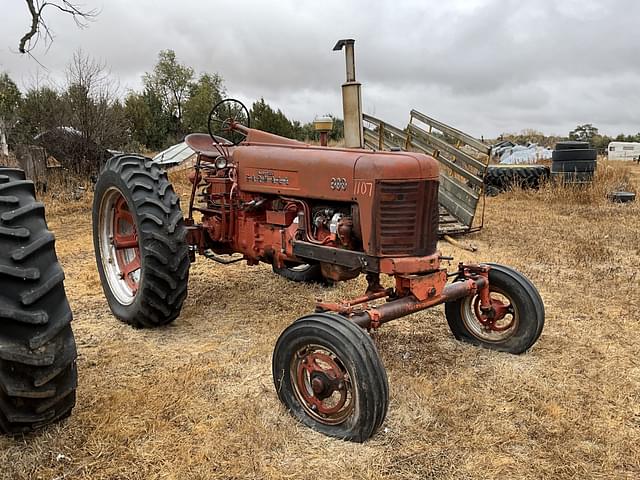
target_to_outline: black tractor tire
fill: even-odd
[[[551,166],[551,173],[568,172],[570,173],[593,172],[596,170],[596,160],[573,160],[571,161],[554,161]]]
[[[597,161],[597,149],[572,149],[570,150],[554,150],[552,153],[552,158],[553,162],[574,161]]]
[[[372,436],[382,424],[386,416],[389,394],[387,375],[374,343],[367,333],[350,321],[340,315],[325,313],[317,313],[302,317],[286,328],[277,341],[273,354],[272,365],[273,378],[278,397],[295,418],[312,429],[329,436],[356,442],[363,442]],[[350,399],[334,417],[324,414],[317,405],[314,410],[312,401],[325,402],[321,395],[328,395],[325,384],[317,394],[307,383],[318,376],[326,379],[338,377],[323,376],[320,365],[326,367],[332,362],[342,376],[342,388],[349,391],[344,398]],[[318,370],[301,379],[299,373],[301,365],[314,365]],[[336,391],[332,391],[329,401],[335,400]],[[322,357],[327,358],[329,352],[330,362],[323,362]],[[313,400],[305,399],[303,391]],[[320,363],[313,356],[321,356]],[[306,383],[302,386],[297,384],[302,381]]]
[[[291,281],[302,283],[317,283],[326,284],[327,280],[323,277],[320,264],[317,263],[313,264],[294,264],[286,263],[284,267],[280,268],[274,265],[273,266],[273,272]]]
[[[591,171],[585,172],[552,172],[551,177],[552,183],[570,185],[575,184],[587,184],[592,183],[594,178],[595,172]]]
[[[12,435],[27,433],[69,416],[75,404],[77,383],[76,346],[71,326],[72,315],[63,284],[64,274],[56,256],[54,235],[47,228],[43,204],[36,201],[34,183],[26,180],[22,169],[0,168],[0,389],[0,432]]]
[[[170,323],[178,317],[187,294],[187,290],[190,262],[186,237],[187,233],[179,203],[179,199],[167,177],[166,172],[148,158],[135,155],[118,155],[108,160],[96,183],[93,207],[93,237],[97,266],[105,295],[115,317],[124,322],[138,328],[161,326]],[[132,221],[137,239],[137,248],[129,249],[138,258],[139,269],[132,288],[124,277],[115,245],[105,230],[116,222],[110,222],[111,202],[123,201],[119,198],[124,197],[125,211]]]
[[[484,177],[485,191],[488,195],[492,196],[499,192],[507,191],[517,187],[524,188],[538,189],[549,177],[549,168],[543,165],[493,165],[488,167]]]
[[[557,151],[572,150],[576,150],[589,149],[590,147],[589,142],[579,141],[565,141],[561,142],[557,142],[554,149]]]
[[[480,323],[475,314],[474,304],[477,300],[477,296],[462,298],[445,304],[445,313],[450,329],[456,339],[486,348],[516,354],[520,354],[530,349],[540,336],[543,329],[545,316],[544,305],[539,293],[530,280],[515,270],[505,266],[496,264],[487,264],[491,266],[489,273],[489,283],[492,296],[498,294],[509,301],[511,308],[511,327],[503,332],[486,331]]]

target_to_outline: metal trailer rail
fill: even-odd
[[[371,115],[363,114],[363,134],[365,147],[377,150],[398,150],[415,151],[428,154],[437,159],[440,164],[439,204],[440,208],[439,227],[439,235],[461,235],[478,231],[483,227],[484,213],[484,200],[480,208],[480,200],[484,192],[483,178],[491,155],[491,147],[465,133],[412,109],[409,123],[404,131]]]

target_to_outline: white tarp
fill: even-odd
[[[540,160],[548,160],[552,158],[552,150],[548,148],[539,146],[535,144],[528,145],[530,146],[516,145],[504,150],[500,158],[500,164],[526,164],[535,163]]]
[[[170,166],[173,165],[178,165],[196,154],[184,141],[180,143],[172,146],[156,155],[152,160],[158,164]]]

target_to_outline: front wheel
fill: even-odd
[[[477,295],[465,297],[445,304],[445,313],[450,328],[456,339],[491,349],[517,354],[527,351],[538,339],[543,329],[545,315],[543,302],[537,290],[527,278],[518,272],[508,267],[496,264],[488,264],[491,268],[489,272],[489,285],[491,301],[495,308],[498,316],[495,321],[487,322],[480,310],[480,300]]]
[[[282,333],[275,346],[272,364],[273,378],[278,396],[293,416],[307,426],[326,435],[350,441],[362,442],[371,437],[384,421],[388,405],[388,385],[386,373],[373,342],[366,332],[345,318],[334,314],[319,313],[302,317],[292,324]]]
[[[152,327],[167,324],[178,316],[187,293],[188,272],[190,264],[186,239],[186,230],[179,204],[179,200],[163,170],[149,159],[133,155],[121,155],[112,158],[108,161],[96,184],[93,208],[93,233],[96,262],[104,292],[113,314],[122,321],[137,327]]]

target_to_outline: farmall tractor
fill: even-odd
[[[183,214],[178,198],[164,171],[149,159],[131,154],[110,158],[97,182],[93,211],[94,242],[98,268],[108,303],[116,317],[138,328],[165,325],[177,318],[187,293],[189,267],[198,255],[225,265],[240,259],[253,266],[263,262],[277,266],[316,265],[327,280],[344,281],[366,274],[368,287],[361,297],[329,303],[317,301],[314,312],[297,319],[282,332],[273,351],[272,372],[277,395],[289,411],[304,424],[324,434],[353,441],[365,441],[383,424],[387,410],[389,393],[387,375],[369,332],[392,320],[444,303],[446,318],[455,338],[484,347],[519,354],[531,347],[542,332],[545,311],[539,293],[527,278],[510,268],[494,264],[461,264],[451,273],[441,266],[443,258],[438,251],[438,165],[436,159],[420,153],[379,151],[313,146],[251,128],[248,110],[237,100],[225,100],[214,107],[209,118],[209,134],[190,134],[185,140],[198,154],[191,176],[191,197]],[[393,288],[384,288],[379,280],[382,274],[396,279]]]

